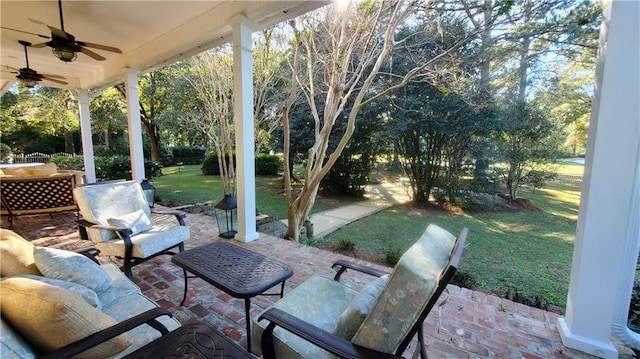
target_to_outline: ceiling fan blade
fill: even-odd
[[[44,80],[45,80],[56,83],[65,85],[68,84],[67,82],[51,78],[51,77],[44,75],[42,75]]]
[[[39,20],[31,18],[28,18],[27,20],[36,24],[42,25],[46,25],[45,23]]]
[[[49,39],[52,37],[36,33],[30,32],[12,28],[0,26],[1,29],[3,29],[17,32],[34,35],[42,38]]]
[[[29,47],[38,48],[42,48],[47,46],[47,44],[45,41],[44,43],[34,44]]]
[[[107,59],[98,54],[90,50],[85,48],[86,47],[81,47],[81,52],[91,57],[96,60],[101,61]]]
[[[56,28],[49,25],[46,26],[51,30],[51,31],[53,35],[59,37],[74,41],[73,40],[73,38],[71,38],[70,39],[69,34],[62,30]]]
[[[54,78],[65,79],[65,77],[64,76],[48,74],[41,74],[42,76],[50,78]]]
[[[12,71],[16,72],[20,70],[19,69],[11,67],[11,66],[6,65],[2,66],[6,68],[7,69],[2,71]]]
[[[78,41],[77,42],[80,46],[84,46],[92,48],[99,49],[116,53],[121,53],[123,52],[119,49],[114,47],[103,45]]]

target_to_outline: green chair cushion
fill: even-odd
[[[384,276],[377,278],[366,286],[362,291],[357,294],[339,318],[333,331],[334,334],[347,340],[351,340],[366,317],[371,311],[377,302],[389,278],[389,274]]]
[[[374,308],[356,333],[352,340],[353,343],[388,353],[395,353],[402,340],[408,333],[416,322],[420,314],[437,288],[438,282],[452,254],[454,248],[456,237],[445,230],[435,225],[429,225],[422,237],[403,255],[397,264],[387,284]]]

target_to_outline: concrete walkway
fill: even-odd
[[[401,182],[390,182],[366,186],[365,195],[365,200],[356,203],[317,213],[311,215],[310,219],[314,227],[314,238],[320,238],[327,235],[352,222],[371,215],[388,208],[392,206],[408,202],[410,199],[406,191]]]

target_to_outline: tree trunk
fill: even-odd
[[[64,131],[65,151],[66,153],[75,154],[75,149],[74,145],[72,132],[65,126]]]
[[[159,133],[157,125],[151,123],[149,124],[145,123],[145,127],[150,141],[150,151],[151,161],[155,162],[159,162],[160,157],[159,152],[160,144]]]

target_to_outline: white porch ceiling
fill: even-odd
[[[95,49],[91,50],[105,57],[105,61],[97,61],[80,52],[75,62],[65,63],[56,58],[49,47],[29,48],[29,67],[39,73],[64,76],[69,85],[60,85],[44,80],[41,85],[88,90],[104,87],[122,82],[127,69],[139,70],[144,73],[231,41],[231,24],[236,16],[243,16],[254,22],[256,31],[323,6],[330,1],[188,1],[184,0],[164,1],[145,0],[125,1],[62,0],[65,31],[75,36],[76,40],[116,47],[122,50],[122,54]],[[48,36],[52,35],[46,25],[61,28],[57,0],[31,1],[11,1],[1,0],[0,6],[0,63],[2,67],[0,88],[3,92],[16,80],[15,75],[5,71],[7,66],[17,69],[25,67],[24,50],[17,40],[24,40],[36,44],[50,40],[33,35],[5,29],[10,28]]]

